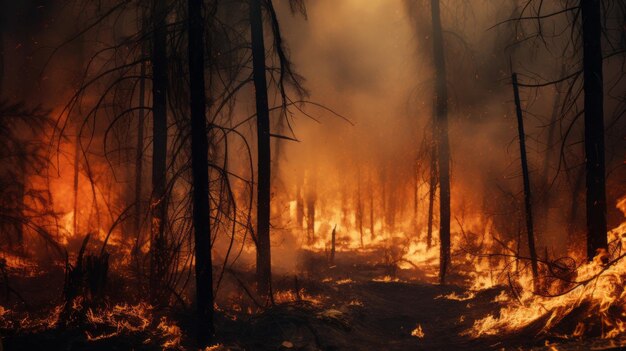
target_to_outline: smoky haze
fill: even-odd
[[[306,111],[320,122],[296,113],[293,129],[300,143],[283,142],[286,152],[273,160],[283,182],[274,184],[275,193],[290,193],[282,203],[296,200],[298,188],[314,188],[318,216],[322,218],[318,234],[328,239],[332,228],[337,223],[340,232],[354,230],[357,225],[359,201],[365,202],[363,211],[368,212],[368,197],[374,197],[375,230],[396,231],[408,236],[424,234],[426,224],[430,134],[433,98],[433,82],[429,2],[409,1],[315,1],[307,4],[308,19],[291,15],[285,3],[279,9],[281,23],[296,69],[305,77],[311,100],[321,104],[348,118],[353,125],[317,107],[307,107]],[[494,222],[501,238],[513,238],[523,229],[522,184],[510,74],[512,66],[530,81],[543,77],[546,81],[558,77],[562,60],[559,55],[567,50],[553,34],[565,27],[566,17],[552,22],[546,31],[550,47],[546,52],[536,43],[527,51],[510,44],[533,28],[529,25],[496,24],[519,12],[513,1],[494,3],[489,1],[459,2],[442,2],[442,11],[448,70],[450,135],[452,166],[452,217],[453,235],[477,219]],[[560,157],[553,157],[547,167],[542,163],[547,152],[558,153],[558,145],[548,148],[546,139],[556,89],[548,87],[542,90],[528,89],[521,91],[527,114],[525,122],[538,229],[537,241],[541,252],[564,253],[567,248],[562,244],[571,234],[582,235],[585,223],[578,220],[584,209],[574,207],[579,195],[573,195],[571,176],[561,176],[553,183]],[[609,193],[611,214],[623,186],[614,175],[608,182],[621,190]],[[419,188],[417,207],[414,202],[416,176]],[[548,193],[552,200],[548,207],[543,206]],[[614,150],[623,149],[623,142],[617,142]],[[581,160],[579,156],[574,162],[579,170]],[[579,131],[573,139],[581,140]],[[294,225],[293,215],[287,224]],[[619,154],[613,165],[620,163]]]

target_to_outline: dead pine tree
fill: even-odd
[[[152,178],[153,198],[151,206],[151,219],[150,272],[149,281],[150,299],[154,304],[162,300],[160,283],[165,271],[164,263],[165,255],[165,226],[167,206],[166,201],[166,166],[167,144],[167,89],[168,85],[167,38],[166,18],[167,14],[167,0],[152,0],[152,50],[151,54],[152,68],[153,132]]]
[[[261,0],[249,0],[249,7],[253,62],[253,78],[255,90],[257,130],[257,177],[258,181],[257,192],[257,257],[256,262],[257,288],[260,295],[269,296],[271,292],[271,259],[270,236],[270,192],[271,170],[270,126],[265,57],[265,50],[263,30],[263,18]]]
[[[535,289],[537,291],[538,281],[538,275],[537,256],[535,246],[535,241],[533,227],[532,205],[530,183],[525,142],[525,136],[522,111],[518,85],[517,74],[513,72],[512,77],[512,81],[518,127],[519,144],[523,179],[526,227],[529,253],[531,260],[531,266]]]
[[[191,134],[191,142],[193,217],[193,223],[195,250],[196,302],[198,324],[197,339],[199,346],[203,347],[208,346],[214,333],[214,325],[213,321],[214,307],[211,242],[210,207],[209,198],[208,149],[209,145],[207,136],[204,55],[204,24],[202,0],[188,0],[188,45],[190,90]]]
[[[444,284],[450,261],[450,158],[449,146],[447,106],[448,95],[446,81],[446,69],[444,53],[443,33],[441,24],[439,0],[431,0],[432,21],[433,31],[433,53],[435,73],[435,124],[437,147],[437,159],[439,182],[439,206],[440,218],[439,229],[440,241],[440,271],[439,275],[440,283]]]
[[[601,11],[602,2],[598,0],[580,0],[581,11],[583,48],[584,106],[584,132],[586,183],[587,254],[587,258],[591,260],[597,255],[599,251],[607,249],[606,197],[604,130],[604,125],[602,48],[601,41],[602,32]]]

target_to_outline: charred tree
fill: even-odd
[[[357,178],[357,182],[356,213],[356,220],[360,235],[360,243],[361,247],[364,247],[364,230],[363,225],[364,209],[362,197],[362,187],[361,172],[358,172]]]
[[[512,73],[512,82],[515,102],[518,127],[519,144],[521,161],[521,165],[523,177],[524,198],[525,208],[525,216],[529,253],[531,261],[531,266],[535,285],[536,287],[538,283],[537,279],[538,277],[537,256],[535,246],[535,241],[533,227],[532,205],[530,183],[527,159],[526,153],[525,136],[522,111],[517,78],[517,73]]]
[[[270,128],[268,97],[266,75],[265,50],[263,30],[263,18],[261,0],[250,0],[250,17],[253,63],[253,77],[255,90],[257,123],[257,143],[258,161],[257,176],[258,180],[257,193],[257,252],[256,269],[258,289],[259,293],[266,296],[270,296],[271,282],[271,260],[270,237],[270,193],[271,171]]]
[[[153,0],[152,7],[152,50],[151,54],[152,68],[153,129],[152,181],[153,195],[151,206],[151,225],[150,280],[149,284],[151,301],[155,303],[162,300],[160,283],[165,272],[165,226],[167,205],[166,200],[166,165],[167,143],[167,91],[168,85],[167,30],[166,26],[167,6],[166,0]]]
[[[303,178],[301,173],[297,180],[296,199],[296,206],[297,224],[300,231],[303,227],[304,223],[304,208],[303,185]]]
[[[214,326],[213,322],[214,306],[212,266],[210,215],[208,161],[208,144],[206,117],[206,103],[204,69],[204,21],[202,13],[202,0],[188,0],[188,44],[190,87],[191,139],[192,181],[193,195],[193,226],[194,230],[196,289],[198,328],[197,335],[199,346],[204,347],[208,345],[214,333]]]
[[[432,237],[434,217],[434,203],[437,187],[437,157],[436,146],[433,142],[431,153],[430,171],[429,184],[429,190],[428,213],[427,236],[427,248],[431,249],[432,243]]]
[[[440,211],[440,272],[439,277],[441,283],[445,283],[445,279],[450,261],[450,154],[449,150],[447,104],[448,97],[446,81],[446,67],[445,62],[443,37],[440,14],[439,0],[431,0],[432,21],[433,31],[433,49],[435,73],[435,99],[437,151],[440,199],[439,198]]]
[[[146,83],[146,65],[145,58],[146,54],[145,49],[145,45],[142,44],[141,51],[142,60],[140,68],[139,89],[139,107],[137,125],[137,132],[136,147],[135,162],[134,207],[133,224],[134,234],[138,240],[134,250],[138,249],[141,228],[142,198],[143,166],[144,131],[145,117],[145,105]],[[142,34],[146,26],[142,25]],[[143,14],[145,18],[145,13]]]
[[[307,180],[306,201],[306,208],[307,230],[307,238],[309,245],[315,241],[315,220],[316,214],[315,207],[317,198],[316,189],[316,180],[315,176],[313,172],[309,172],[309,176]]]
[[[584,125],[586,180],[586,208],[587,230],[587,257],[590,261],[601,250],[606,250],[608,246],[607,241],[605,169],[604,125],[602,48],[601,41],[602,32],[601,15],[601,0],[580,0],[581,9],[583,49],[584,105]]]

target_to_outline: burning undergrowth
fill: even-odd
[[[619,226],[609,232],[609,252],[601,252],[590,262],[585,262],[560,278],[534,283],[536,289],[528,288],[534,284],[529,277],[520,277],[510,284],[509,294],[500,296],[498,300],[505,302],[505,306],[496,314],[491,314],[475,322],[471,329],[464,333],[476,337],[520,333],[536,335],[549,335],[566,339],[588,337],[598,337],[606,339],[623,339],[626,332],[626,263],[624,249],[626,242],[626,221]],[[626,215],[626,198],[622,198],[617,205]],[[556,266],[551,269],[566,269]]]
[[[106,304],[96,308],[83,307],[82,300],[77,299],[70,308],[72,317],[68,320],[63,321],[62,315],[67,306],[59,305],[37,314],[10,310],[2,308],[0,312],[0,328],[5,338],[5,345],[12,349],[25,349],[43,347],[59,348],[63,345],[70,345],[76,349],[108,349],[114,345],[119,348],[126,346],[141,349],[152,349],[156,348],[171,349],[181,349],[182,330],[173,322],[164,316],[159,316],[150,305],[143,303],[132,305],[124,304],[110,305]]]

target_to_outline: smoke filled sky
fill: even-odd
[[[359,1],[318,1],[308,7],[308,20],[290,15],[285,7],[281,15],[282,24],[296,68],[306,78],[305,85],[310,93],[310,99],[326,106],[348,118],[353,125],[311,106],[307,111],[322,122],[318,124],[304,116],[298,116],[294,128],[296,135],[302,142],[296,145],[288,144],[288,167],[293,164],[306,167],[315,162],[322,164],[324,175],[319,177],[327,186],[319,186],[330,198],[337,190],[332,186],[345,187],[345,183],[354,186],[359,173],[365,180],[368,168],[381,183],[389,181],[392,188],[397,188],[400,203],[409,201],[411,184],[416,161],[427,162],[424,158],[432,115],[432,73],[428,34],[417,29],[404,1],[372,1],[365,5]],[[488,181],[491,175],[483,173],[483,178],[470,179],[459,175],[492,169],[495,164],[506,166],[506,147],[500,146],[511,141],[515,134],[514,121],[504,118],[507,106],[504,102],[510,99],[508,91],[503,91],[504,97],[485,90],[484,104],[477,108],[468,105],[461,111],[456,103],[451,109],[453,173],[456,184],[465,183],[477,189],[482,189],[481,181]],[[451,82],[452,101],[472,88],[472,80],[478,80],[474,73],[476,62],[461,63],[464,81],[458,85]],[[454,198],[454,202],[473,201],[472,196]],[[495,88],[502,84],[497,81],[493,81],[484,83]],[[459,62],[453,61],[450,71],[459,70]],[[460,57],[470,58],[470,53],[461,53]],[[460,195],[463,186],[457,186]],[[485,55],[478,54],[478,61]]]

